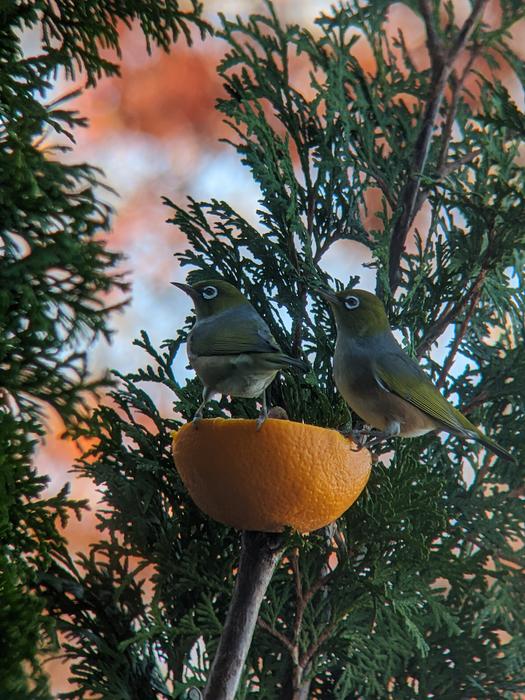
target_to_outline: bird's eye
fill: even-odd
[[[206,286],[202,291],[202,297],[207,300],[210,300],[215,298],[218,294],[218,290],[216,287],[209,285],[211,286]]]
[[[347,309],[350,310],[356,309],[359,305],[360,304],[360,300],[355,296],[349,296],[344,300],[344,304]]]

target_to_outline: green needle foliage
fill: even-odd
[[[108,230],[110,210],[101,198],[99,171],[86,163],[62,163],[60,157],[75,128],[85,126],[85,120],[60,100],[50,101],[49,93],[60,68],[70,77],[82,71],[91,85],[100,77],[118,72],[118,65],[100,56],[100,47],[118,49],[117,23],[139,20],[149,43],[167,48],[181,31],[189,41],[191,26],[207,27],[200,18],[201,6],[196,2],[185,12],[174,2],[167,7],[144,2],[89,2],[37,1],[0,3],[0,263],[0,579],[0,697],[12,700],[48,697],[47,681],[38,661],[39,650],[53,641],[53,625],[35,588],[53,558],[65,552],[65,542],[58,528],[84,504],[67,499],[67,486],[54,498],[43,495],[48,479],[38,474],[31,463],[36,448],[44,434],[46,409],[53,406],[69,428],[86,414],[87,401],[108,379],[93,380],[87,373],[86,349],[95,338],[109,335],[108,319],[111,309],[103,299],[109,291],[125,290],[126,286],[116,269],[121,256],[106,249],[101,234]],[[23,52],[22,39],[39,34],[41,44],[34,56]]]
[[[228,48],[218,68],[226,93],[217,106],[232,128],[231,143],[261,189],[256,228],[226,201],[190,202],[185,208],[169,201],[173,223],[185,234],[189,248],[178,257],[192,281],[221,276],[239,286],[253,302],[286,352],[307,355],[313,368],[304,378],[288,374],[271,385],[271,401],[284,407],[291,418],[337,428],[354,419],[335,390],[330,373],[335,331],[328,310],[311,289],[327,284],[338,288],[358,282],[355,278],[331,279],[325,268],[325,253],[344,239],[367,249],[377,274],[377,290],[389,308],[392,325],[402,332],[407,350],[418,357],[448,397],[517,457],[517,466],[494,458],[472,443],[431,435],[386,445],[364,493],[331,533],[287,534],[287,551],[269,587],[237,697],[282,698],[512,698],[525,690],[524,597],[523,421],[525,417],[524,174],[518,161],[525,119],[493,72],[499,65],[511,66],[523,86],[525,70],[508,43],[509,28],[525,14],[522,4],[503,0],[497,28],[479,21],[487,2],[477,1],[462,27],[454,16],[454,4],[426,0],[406,3],[425,21],[430,67],[415,65],[402,34],[389,37],[384,26],[392,1],[343,3],[318,19],[314,31],[282,24],[269,3],[264,14],[220,21],[218,33]],[[144,367],[121,379],[110,406],[100,408],[78,432],[96,441],[77,469],[102,487],[105,506],[98,516],[104,540],[76,565],[65,555],[56,558],[42,583],[51,611],[67,636],[63,651],[73,660],[72,677],[79,686],[64,698],[180,698],[190,686],[204,686],[226,614],[238,560],[239,534],[210,520],[194,507],[172,466],[170,432],[192,416],[200,400],[200,382],[175,376],[172,366],[192,323],[190,319],[176,337],[157,350],[144,332],[137,343],[145,352]],[[223,399],[210,405],[209,415],[257,416],[253,401]],[[174,413],[163,417],[147,393],[155,383],[171,393]],[[376,65],[369,73],[357,58],[357,40],[368,43]],[[428,228],[409,233],[414,216],[424,205],[430,214]],[[295,82],[298,61],[309,70],[308,91]],[[431,353],[447,331],[445,358],[436,363]],[[371,189],[381,192],[379,211],[368,211]],[[376,228],[364,224],[367,213],[376,213]],[[486,70],[479,71],[469,57],[484,59]]]

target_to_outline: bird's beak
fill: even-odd
[[[313,291],[320,295],[324,299],[330,304],[334,305],[339,303],[339,299],[333,292],[319,289],[314,287]]]
[[[198,294],[194,288],[187,284],[176,282],[172,282],[170,283],[183,291],[193,300],[197,299]]]

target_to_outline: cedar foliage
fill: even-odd
[[[40,0],[28,2],[5,2],[0,5],[0,198],[1,209],[0,294],[0,445],[0,698],[48,698],[47,681],[38,658],[39,649],[52,643],[55,632],[42,598],[35,590],[53,558],[65,555],[65,543],[59,528],[73,512],[78,515],[83,503],[67,499],[67,485],[53,498],[44,493],[47,481],[32,465],[34,452],[45,433],[46,409],[53,406],[69,429],[86,415],[89,397],[108,382],[107,378],[92,379],[87,372],[87,346],[99,336],[109,336],[109,308],[103,297],[112,290],[125,290],[126,285],[116,270],[121,256],[106,249],[101,234],[109,228],[110,211],[100,195],[100,171],[86,163],[63,163],[59,157],[73,140],[73,131],[87,123],[64,99],[51,101],[49,95],[59,69],[74,78],[76,70],[83,72],[92,86],[100,76],[118,73],[118,64],[100,56],[100,46],[118,51],[117,21],[140,21],[148,41],[167,48],[182,30],[189,40],[191,23],[206,28],[199,16],[201,7],[195,2],[191,11],[181,12],[175,3],[168,8],[146,2],[114,2],[109,11],[105,2],[74,3]],[[38,35],[41,44],[34,53],[24,49],[24,38]]]
[[[471,16],[459,28],[452,3],[406,2],[425,21],[430,67],[415,66],[402,34],[390,38],[384,30],[391,0],[369,3],[347,2],[318,17],[314,31],[280,22],[270,3],[264,13],[230,19],[222,15],[217,33],[227,50],[218,68],[226,93],[217,105],[232,129],[231,143],[260,188],[257,228],[241,217],[227,201],[190,202],[184,207],[168,201],[172,222],[187,236],[188,249],[178,257],[193,281],[221,275],[240,287],[263,315],[284,350],[309,356],[313,370],[303,378],[286,374],[272,385],[270,398],[295,419],[338,428],[353,418],[334,389],[330,371],[335,332],[328,310],[310,290],[325,283],[340,288],[358,280],[333,280],[323,266],[328,249],[346,239],[369,249],[378,287],[408,351],[418,357],[442,390],[476,422],[523,461],[521,429],[525,413],[524,296],[524,175],[517,159],[525,120],[496,74],[497,65],[509,64],[523,85],[525,72],[508,42],[508,30],[525,12],[521,3],[503,0],[496,28],[480,22],[486,1],[473,2]],[[338,522],[337,537],[287,535],[288,550],[269,588],[237,697],[429,698],[512,697],[525,690],[523,567],[523,480],[521,468],[488,455],[478,445],[430,435],[385,446],[364,494]],[[103,487],[106,507],[99,515],[103,540],[76,564],[65,555],[55,559],[43,584],[50,609],[67,638],[62,650],[73,660],[72,675],[79,687],[64,698],[169,698],[182,696],[190,686],[203,686],[226,614],[239,550],[238,534],[208,519],[193,506],[172,467],[169,432],[193,415],[200,399],[200,382],[176,377],[171,367],[192,322],[158,349],[144,331],[137,343],[145,352],[144,367],[124,377],[111,395],[114,405],[101,407],[78,431],[97,442],[76,468]],[[210,405],[209,415],[256,416],[253,401],[225,400]],[[147,392],[153,382],[172,392],[174,415],[162,417]],[[356,32],[368,42],[377,66],[371,75],[355,57]],[[370,189],[381,191],[377,228],[363,225]],[[296,55],[310,67],[308,98],[292,80]],[[425,204],[431,213],[428,230],[408,233],[414,214]],[[444,361],[433,360],[434,343],[450,332]],[[456,63],[458,54],[486,61]]]

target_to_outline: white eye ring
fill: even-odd
[[[215,287],[210,285],[202,289],[202,297],[206,300],[210,300],[215,298],[218,294],[218,289]]]
[[[347,309],[350,310],[356,309],[360,304],[360,300],[355,296],[349,296],[344,300],[344,304]]]

